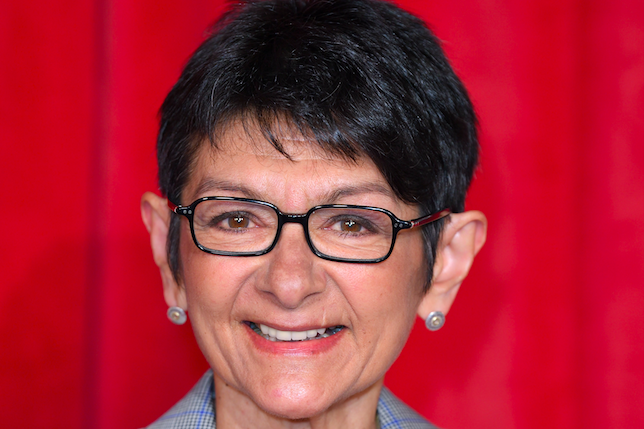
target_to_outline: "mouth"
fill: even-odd
[[[253,322],[246,321],[245,323],[255,332],[267,340],[274,342],[297,342],[314,340],[326,338],[336,334],[345,328],[345,326],[339,325],[333,327],[314,329],[302,331],[283,331],[261,324],[257,324]]]

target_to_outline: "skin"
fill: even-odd
[[[376,428],[376,408],[385,373],[399,354],[407,339],[416,315],[423,317],[435,310],[447,312],[476,254],[485,240],[486,220],[480,212],[469,212],[453,215],[443,235],[435,265],[433,286],[427,294],[422,294],[426,263],[421,230],[401,231],[390,258],[378,264],[356,264],[327,261],[315,256],[307,246],[301,225],[286,223],[275,248],[268,254],[255,257],[227,257],[208,254],[198,249],[190,237],[188,219],[182,219],[180,245],[182,271],[180,284],[173,279],[166,259],[165,246],[170,213],[164,198],[147,192],[142,199],[143,220],[150,232],[153,253],[163,279],[166,302],[171,306],[177,305],[187,310],[199,345],[215,376],[217,426],[223,428],[259,427],[276,428]],[[233,124],[222,134],[220,148],[216,152],[207,144],[202,145],[180,203],[186,205],[203,196],[232,196],[252,198],[270,202],[286,213],[304,213],[315,205],[332,203],[366,205],[384,208],[407,220],[419,217],[418,209],[397,199],[386,181],[370,160],[361,158],[356,164],[330,158],[298,135],[285,135],[280,138],[291,158],[287,159],[251,130],[250,135],[238,124]],[[271,343],[248,328],[246,321],[261,323],[278,329],[295,331],[340,325],[346,328],[327,339],[293,343]]]

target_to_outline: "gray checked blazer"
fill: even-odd
[[[184,398],[156,421],[146,428],[148,429],[216,429],[214,405],[214,385],[212,372],[210,369]],[[377,408],[377,413],[381,429],[438,429],[431,424],[397,398],[387,389],[383,387]]]

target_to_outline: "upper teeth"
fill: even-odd
[[[272,338],[283,341],[299,341],[304,340],[308,338],[313,338],[320,334],[320,335],[325,334],[326,328],[313,329],[304,331],[286,331],[278,330],[274,328],[261,324],[259,324],[260,329],[263,334],[267,335]]]

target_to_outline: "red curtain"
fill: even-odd
[[[405,350],[386,378],[387,385],[405,401],[440,426],[452,428],[644,428],[644,3],[640,0],[553,1],[455,0],[450,2],[401,0],[399,4],[426,19],[442,40],[449,56],[471,93],[481,119],[482,163],[467,204],[489,215],[489,238],[441,331],[430,334],[418,323]],[[167,322],[159,278],[139,216],[139,195],[155,188],[156,111],[189,55],[204,38],[206,28],[222,10],[222,1],[4,0],[0,4],[0,181],[2,198],[0,260],[0,415],[4,427],[55,428],[134,428],[148,424],[179,399],[207,368],[188,326],[176,327]]]

